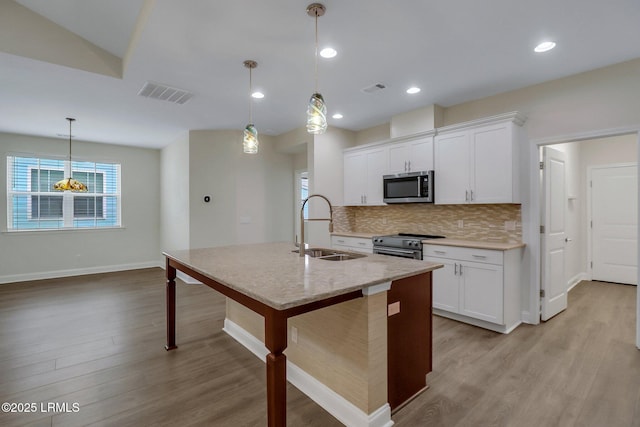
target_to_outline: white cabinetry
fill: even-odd
[[[520,266],[522,250],[520,248],[503,251],[427,244],[424,248],[424,260],[444,264],[444,268],[433,271],[433,303],[434,313],[503,333],[508,333],[521,323],[520,282]]]
[[[395,143],[389,143],[389,160],[388,173],[392,174],[433,170],[434,166],[433,145],[433,136],[427,136],[408,141]]]
[[[434,143],[435,173],[435,204],[494,203],[519,203],[519,157],[523,118],[515,112],[503,115],[439,129]]]
[[[383,146],[379,146],[374,148],[345,152],[344,157],[344,205],[383,205],[383,192],[382,177],[386,173],[388,154],[387,147]]]
[[[367,253],[373,253],[373,243],[371,238],[364,238],[347,236],[343,236],[331,235],[332,249],[337,249],[347,251]]]

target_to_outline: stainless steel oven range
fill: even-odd
[[[423,245],[422,240],[443,238],[446,236],[413,234],[409,233],[400,233],[395,235],[373,236],[373,250],[374,254],[380,254],[422,260]]]

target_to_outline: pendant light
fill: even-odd
[[[86,192],[87,192],[87,188],[85,184],[70,177],[68,177],[61,180],[54,184],[53,190],[58,191]],[[72,122],[76,120],[75,118],[69,118],[69,117],[65,119],[69,121],[69,167],[71,173],[72,166],[71,145],[72,134],[71,130],[72,126]]]
[[[307,123],[306,125],[308,133],[315,134],[321,134],[325,132],[327,128],[327,122],[326,117],[327,111],[324,99],[318,91],[318,82],[317,74],[318,60],[318,17],[324,15],[326,10],[325,6],[319,3],[314,3],[309,5],[306,10],[308,15],[315,18],[315,91],[310,98],[307,110]]]
[[[249,154],[257,154],[259,144],[258,137],[258,133],[253,123],[252,114],[252,70],[258,66],[257,62],[252,60],[247,60],[242,64],[249,69],[249,101],[250,117],[249,124],[244,128],[243,143],[243,152]]]

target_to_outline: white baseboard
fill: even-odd
[[[505,334],[509,334],[523,322],[521,320],[517,321],[512,324],[508,325],[504,325],[496,324],[482,320],[473,318],[468,316],[458,314],[439,309],[433,308],[433,314],[443,317],[480,327],[486,329]]]
[[[370,414],[365,413],[354,405],[322,383],[291,362],[287,360],[287,380],[346,426],[353,427],[390,427],[394,424],[391,418],[391,412],[388,403],[382,406]],[[229,335],[248,349],[264,362],[269,351],[260,340],[232,321],[225,318],[223,330]]]
[[[589,277],[587,273],[583,272],[576,275],[570,279],[567,283],[567,289],[568,293],[570,291],[578,284],[583,280],[589,280]]]
[[[13,283],[18,282],[76,276],[91,274],[105,273],[130,270],[143,269],[147,268],[162,267],[159,261],[149,261],[147,262],[93,267],[52,271],[12,275],[0,276],[0,284]]]
[[[539,315],[537,319],[536,319],[532,317],[530,312],[528,311],[522,311],[521,316],[522,322],[528,324],[536,325],[539,324]]]

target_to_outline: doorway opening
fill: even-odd
[[[565,159],[564,182],[557,176],[560,170],[559,166],[548,166],[555,170],[556,177],[551,173],[547,178],[550,182],[545,182],[545,171],[541,168],[539,184],[540,218],[540,306],[541,320],[547,320],[566,308],[566,294],[583,280],[598,280],[615,283],[638,284],[638,186],[637,167],[639,139],[637,131],[607,136],[576,139],[560,143],[540,144],[536,147],[543,167],[547,167],[543,152],[547,150],[557,152]],[[550,224],[548,208],[555,205],[555,224]],[[564,234],[552,245],[548,244],[561,227]],[[565,305],[559,304],[557,298],[564,291]]]
[[[295,193],[294,198],[294,224],[295,228],[294,231],[295,241],[299,242],[300,225],[300,209],[304,200],[309,196],[309,187],[308,170],[296,170],[294,173],[294,180],[295,184],[294,189]],[[305,220],[308,218],[308,205],[306,205],[304,209],[303,216]]]

